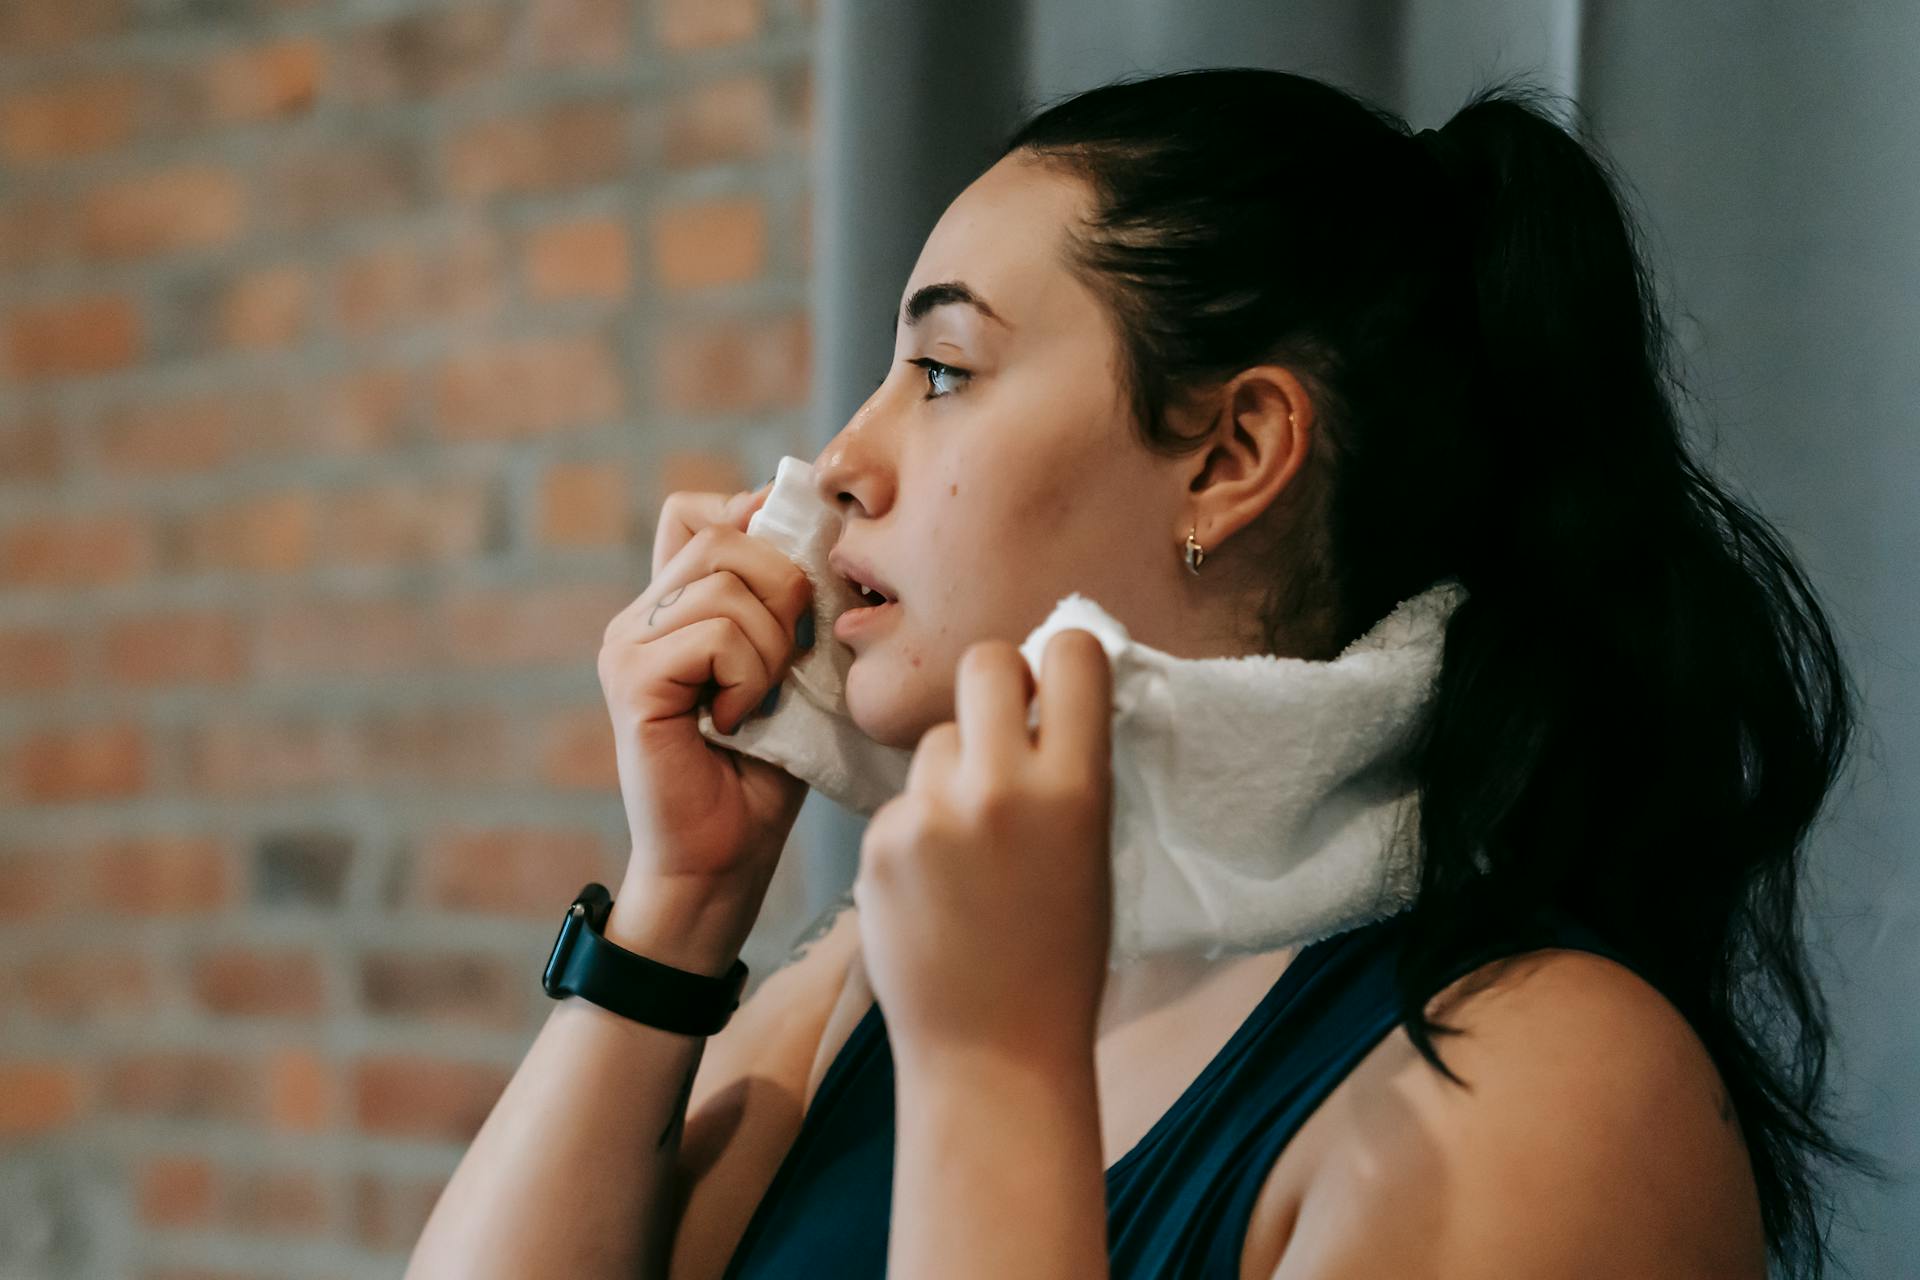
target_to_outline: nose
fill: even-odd
[[[822,499],[846,515],[842,500],[850,499],[861,507],[866,518],[874,518],[891,502],[892,471],[880,442],[875,438],[878,421],[867,404],[861,407],[843,429],[828,442],[813,462],[816,488]]]

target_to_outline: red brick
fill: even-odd
[[[107,409],[96,424],[96,454],[108,474],[148,475],[210,470],[228,464],[234,454],[236,431],[226,396],[215,391],[172,400],[142,394]]]
[[[459,667],[498,667],[545,663],[584,669],[595,661],[608,623],[637,596],[644,587],[601,582],[550,584],[518,589],[472,589],[452,594],[442,604],[441,632],[448,660]]]
[[[609,342],[597,333],[555,337],[534,337],[464,344],[435,371],[435,411],[442,435],[455,440],[521,437],[603,422],[621,414],[626,404],[619,363]]]
[[[661,45],[669,50],[684,51],[737,43],[754,38],[762,29],[764,16],[760,0],[662,0],[655,6],[656,37]]]
[[[740,413],[805,407],[809,396],[809,331],[805,312],[781,316],[720,320],[677,327],[661,337],[654,365],[661,407],[678,412]]]
[[[346,725],[305,716],[285,715],[265,720],[215,718],[196,728],[187,745],[188,783],[201,793],[226,796],[283,794],[339,786],[360,777],[353,736]]]
[[[38,730],[27,737],[20,756],[22,794],[31,802],[56,803],[121,798],[136,795],[145,789],[150,771],[147,735],[138,723],[124,721],[92,724],[69,724]]]
[[[57,855],[17,851],[0,851],[0,921],[15,922],[48,916],[72,900],[69,883],[71,870],[65,859]]]
[[[777,138],[778,120],[771,83],[763,74],[743,74],[696,85],[667,100],[663,125],[663,158],[668,167],[683,168],[760,158],[772,153]]]
[[[35,191],[13,201],[0,201],[0,270],[15,271],[68,262],[73,258],[77,244],[76,221],[69,198],[44,191]]]
[[[44,164],[120,146],[132,137],[140,82],[131,72],[115,72],[84,78],[63,79],[41,88],[12,94],[0,102],[0,155],[15,164]]]
[[[135,1171],[137,1213],[141,1222],[149,1226],[167,1228],[207,1226],[212,1222],[214,1197],[214,1171],[210,1161],[201,1156],[180,1155],[149,1158],[140,1162]]]
[[[318,500],[312,492],[295,490],[255,496],[191,514],[183,520],[177,539],[178,568],[190,571],[225,569],[269,573],[295,572],[309,567],[314,557],[319,519]]]
[[[263,176],[266,212],[263,217],[285,233],[296,234],[354,220],[409,211],[423,204],[430,163],[414,140],[403,136],[324,143],[294,150],[267,163]]]
[[[246,675],[248,666],[246,643],[241,628],[230,614],[209,611],[175,610],[118,619],[108,624],[104,645],[104,670],[109,682],[140,686],[233,683]]]
[[[61,419],[50,409],[27,407],[12,415],[0,416],[0,483],[16,484],[29,482],[52,483],[59,480],[66,469],[65,448],[61,440]]]
[[[230,51],[216,56],[197,70],[197,98],[200,106],[199,121],[204,124],[224,124],[287,119],[307,114],[315,104],[325,70],[325,53],[319,38],[297,37]]]
[[[311,1049],[292,1048],[275,1051],[266,1061],[267,1119],[274,1130],[292,1133],[317,1133],[326,1129],[332,1113],[334,1087],[331,1068]]]
[[[657,216],[652,229],[653,270],[657,282],[671,291],[752,280],[764,270],[766,262],[767,220],[763,201],[749,197],[690,203],[663,211]]]
[[[107,1105],[116,1112],[197,1121],[250,1121],[258,1118],[261,1110],[259,1073],[247,1063],[228,1054],[192,1049],[157,1049],[132,1052],[107,1062],[105,1093]]]
[[[577,298],[622,299],[628,294],[631,278],[630,236],[623,221],[615,218],[595,218],[539,227],[528,238],[525,254],[526,292],[536,302]]]
[[[127,25],[130,0],[8,0],[0,9],[0,53],[44,53],[117,33]]]
[[[150,957],[141,950],[105,948],[76,944],[28,959],[20,970],[20,992],[33,1015],[49,1022],[83,1022],[104,1016],[151,1013],[156,992]]]
[[[190,977],[194,998],[207,1012],[227,1016],[316,1017],[325,1011],[324,979],[318,957],[310,951],[230,946],[204,952],[193,959]]]
[[[20,626],[0,628],[0,694],[51,692],[70,686],[76,668],[74,639],[65,632],[55,627]]]
[[[494,1065],[448,1061],[416,1056],[393,1055],[367,1058],[356,1065],[353,1077],[356,1122],[361,1131],[395,1137],[414,1137],[469,1144],[505,1088],[511,1073]]]
[[[398,445],[407,429],[419,399],[416,376],[409,369],[390,367],[354,369],[323,386],[312,399],[321,406],[314,447],[323,451],[352,454],[377,453]]]
[[[394,243],[347,260],[340,265],[336,288],[336,313],[343,331],[362,336],[384,330],[483,319],[499,313],[503,303],[503,254],[497,235],[471,228],[449,239],[440,235]]]
[[[273,607],[262,620],[258,654],[259,675],[265,679],[332,674],[368,674],[419,669],[432,658],[430,621],[425,606],[412,599],[347,599],[304,596]]]
[[[318,542],[329,562],[358,564],[393,564],[467,561],[485,552],[496,500],[492,484],[486,477],[452,478],[409,482],[385,482],[369,488],[329,495],[322,518],[323,532]]]
[[[147,571],[154,561],[153,532],[147,523],[133,515],[111,514],[32,517],[0,533],[0,582],[7,585],[69,588],[126,582]]]
[[[183,835],[133,837],[104,843],[94,849],[83,873],[89,897],[108,913],[135,916],[186,915],[214,912],[235,902],[237,877],[231,852],[215,838]]]
[[[251,1169],[229,1171],[218,1180],[216,1219],[219,1225],[237,1232],[278,1236],[310,1236],[324,1233],[331,1225],[332,1215],[328,1192],[321,1178],[310,1169]]]
[[[533,60],[539,67],[622,67],[631,53],[633,5],[627,0],[533,0],[530,21]]]
[[[558,712],[548,717],[541,730],[541,781],[548,787],[568,791],[587,790],[619,795],[619,782],[613,732],[609,714],[604,705]]]
[[[83,1106],[84,1086],[78,1065],[55,1060],[39,1061],[14,1060],[0,1063],[0,1136],[16,1138],[53,1131],[69,1126],[79,1118]]]
[[[219,302],[218,340],[227,347],[256,350],[289,347],[305,335],[311,322],[314,290],[310,273],[303,266],[283,264],[244,272],[229,285]]]
[[[502,79],[507,67],[511,26],[509,10],[498,6],[484,7],[476,4],[448,6],[363,27],[345,35],[338,71],[339,88],[346,100],[363,105],[439,97],[494,83]]]
[[[503,194],[549,192],[616,180],[628,175],[632,165],[628,135],[629,108],[622,102],[576,102],[550,107],[531,115],[497,117],[465,127],[449,143],[445,165],[449,189],[458,197],[485,198]]]
[[[625,467],[618,462],[605,461],[556,463],[548,468],[542,479],[539,500],[539,537],[544,544],[557,547],[610,546],[627,544],[631,533],[631,481]]]
[[[651,504],[656,515],[665,495],[682,490],[731,494],[755,486],[749,483],[737,457],[728,453],[710,450],[681,450],[668,453],[662,460],[656,476],[656,491]]]
[[[354,1177],[352,1192],[354,1238],[364,1247],[376,1251],[397,1253],[410,1250],[421,1237],[428,1219],[446,1187],[447,1178],[427,1177],[402,1178],[362,1172]]]
[[[519,780],[514,737],[503,714],[492,707],[455,708],[429,707],[421,708],[382,708],[367,714],[360,725],[364,776],[375,783],[428,782],[470,786],[488,783],[511,784]]]
[[[65,299],[15,308],[6,320],[7,365],[14,376],[26,380],[100,373],[129,366],[140,357],[144,341],[142,325],[133,299],[113,294]]]
[[[497,957],[474,953],[425,954],[416,952],[378,951],[362,957],[359,970],[361,1001],[365,1010],[372,1015],[403,1019],[410,1024],[421,1022],[512,1029],[523,1027],[527,1004],[524,966],[510,966]]]
[[[425,904],[453,911],[540,919],[552,915],[556,901],[563,909],[586,881],[606,882],[624,867],[601,836],[592,831],[518,828],[450,829],[437,832],[426,844],[421,872],[421,897]]]
[[[186,165],[111,183],[87,193],[81,204],[81,247],[89,254],[112,259],[149,256],[222,244],[234,239],[246,222],[246,193],[240,178],[228,169],[204,165]]]

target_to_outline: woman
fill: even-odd
[[[847,704],[866,733],[916,751],[913,781],[870,825],[855,893],[711,1042],[634,1024],[574,998],[558,1006],[437,1206],[409,1274],[824,1274],[1373,1276],[1744,1276],[1821,1271],[1816,1160],[1864,1161],[1824,1127],[1825,1012],[1797,937],[1798,853],[1849,743],[1853,694],[1815,596],[1770,527],[1704,473],[1683,444],[1665,334],[1615,181],[1593,148],[1507,85],[1480,92],[1440,131],[1411,138],[1404,123],[1312,78],[1226,68],[1108,84],[1040,111],[940,218],[908,280],[888,375],[815,464],[821,492],[847,515],[835,565],[895,602],[839,629],[854,652]],[[1212,962],[1162,956],[1104,981],[1105,665],[1097,643],[1069,631],[1046,650],[1039,747],[1016,730],[1034,684],[1013,646],[1070,589],[1098,599],[1143,643],[1182,657],[1269,653],[1328,659],[1400,601],[1450,575],[1472,593],[1450,622],[1436,700],[1419,729],[1421,887],[1410,912],[1308,947]],[[692,727],[702,697],[730,730],[785,676],[810,611],[805,575],[743,528],[757,496],[673,495],[663,512],[652,585],[609,626],[601,660],[636,851],[605,934],[633,951],[704,974],[724,972],[751,928],[805,787],[771,766],[713,748]]]

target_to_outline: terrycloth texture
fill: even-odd
[[[799,653],[782,684],[776,709],[768,715],[750,715],[731,735],[717,731],[709,707],[700,708],[696,724],[705,738],[778,765],[853,812],[870,815],[905,786],[911,753],[872,740],[848,716],[845,697],[846,676],[854,657],[851,649],[831,635],[838,615],[861,603],[858,593],[826,563],[838,536],[842,521],[836,510],[820,498],[814,486],[812,465],[801,458],[781,459],[768,498],[749,520],[746,533],[768,539],[804,570],[812,584],[816,643]]]
[[[1418,881],[1417,798],[1404,758],[1438,674],[1445,623],[1467,592],[1451,578],[1402,603],[1331,662],[1262,655],[1183,660],[1133,641],[1122,624],[1084,594],[1068,593],[1019,646],[1037,679],[1047,639],[1062,628],[1083,627],[1101,640],[1113,669],[1112,966],[1154,952],[1197,949],[1209,957],[1307,944],[1391,915],[1410,904]],[[809,463],[783,459],[767,502],[748,524],[748,533],[770,538],[806,570],[815,585],[816,645],[795,663],[772,715],[749,718],[735,735],[718,734],[704,709],[698,724],[707,738],[778,764],[852,811],[869,814],[903,788],[912,753],[869,740],[846,714],[844,689],[852,651],[831,636],[832,621],[858,597],[825,563],[841,521],[813,488]]]
[[[1404,758],[1438,673],[1446,620],[1466,591],[1449,579],[1402,603],[1330,662],[1266,655],[1183,660],[1138,643],[1099,604],[1076,592],[1065,597],[1019,647],[1030,668],[1039,673],[1046,643],[1059,629],[1084,628],[1102,640],[1113,674],[1113,952],[1116,960],[1166,950],[1199,950],[1209,957],[1310,943],[1396,913],[1411,904],[1418,884],[1417,795]],[[1039,721],[1037,698],[1028,725]]]

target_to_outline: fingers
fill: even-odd
[[[640,723],[682,715],[695,706],[704,688],[710,683],[719,686],[711,707],[716,728],[731,734],[757,705],[773,682],[757,650],[730,617],[709,617],[682,627],[648,645],[648,655],[662,679],[642,681],[635,688],[633,711]],[[619,653],[602,657],[603,664],[620,660]]]
[[[942,722],[925,731],[917,743],[911,758],[904,789],[914,790],[926,787],[932,779],[947,777],[953,772],[953,759],[961,753],[960,734],[955,722]]]
[[[1042,669],[1039,680],[1039,713],[1038,750],[1063,768],[1091,767],[1104,770],[1109,767],[1112,695],[1111,667],[1104,648],[1096,636],[1082,628],[1067,628],[1050,637],[1042,653]]]
[[[698,491],[674,491],[663,501],[653,544],[651,573],[656,579],[661,570],[691,539],[699,530],[713,524],[727,524],[744,530],[752,514],[762,506],[774,482],[770,480],[758,489],[730,495],[718,492]]]
[[[730,570],[720,569],[664,594],[645,607],[622,612],[608,630],[603,640],[611,645],[644,644],[709,617],[729,618],[758,654],[773,680],[783,679],[795,652],[791,630],[754,595],[749,586]]]
[[[1002,640],[973,642],[962,654],[956,677],[956,719],[960,748],[967,767],[987,777],[996,769],[1009,767],[999,748],[1006,743],[1030,744],[1033,740],[1027,729],[1027,711],[1034,687],[1033,677],[1023,656],[1013,644]]]
[[[742,529],[718,522],[702,526],[656,574],[647,589],[611,622],[606,632],[644,641],[696,615],[686,608],[687,597],[675,593],[710,574],[726,571],[738,577],[785,631],[786,638],[768,656],[779,655],[782,660],[792,652],[792,638],[801,616],[812,607],[813,588],[804,571],[768,540],[746,535]],[[737,511],[743,522],[764,498],[763,493]],[[667,610],[668,605],[680,606],[677,613]]]

